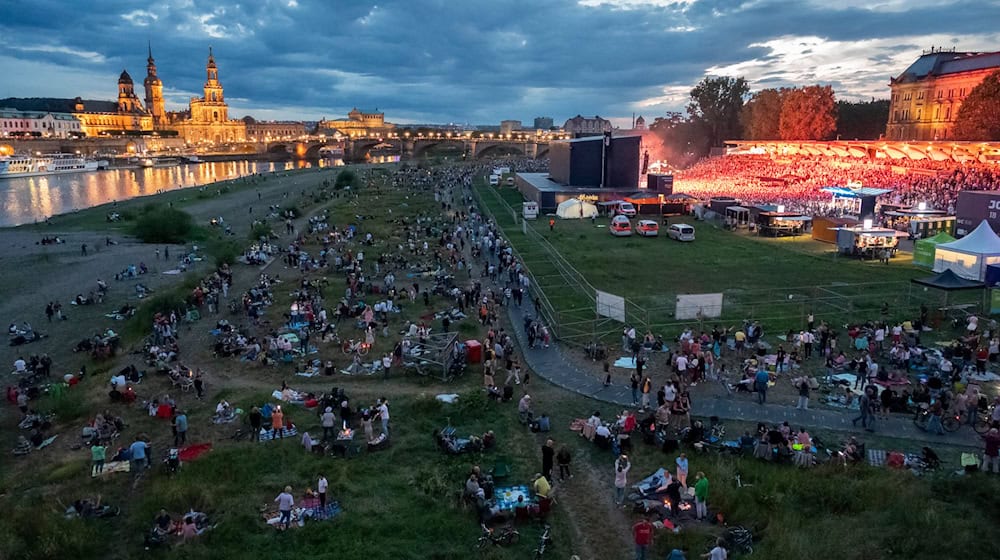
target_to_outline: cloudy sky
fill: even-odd
[[[311,119],[342,116],[353,107],[381,110],[393,122],[447,122],[489,124],[509,117],[530,123],[535,116],[551,116],[559,123],[577,114],[606,116],[626,125],[634,112],[650,118],[684,108],[690,88],[706,75],[745,76],[755,89],[785,85],[832,84],[839,98],[887,97],[889,81],[930,46],[975,50],[1000,50],[1000,0],[379,0],[375,2],[328,0],[160,0],[152,3],[123,0],[0,0],[0,96],[115,98],[117,74],[126,67],[139,86],[145,75],[146,41],[151,41],[169,109],[180,109],[201,89],[208,46],[213,47],[233,117]]]

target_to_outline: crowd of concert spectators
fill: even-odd
[[[953,212],[958,192],[962,190],[1000,190],[1000,166],[994,164],[968,163],[922,160],[863,160],[847,157],[808,156],[729,155],[705,159],[675,176],[675,189],[706,200],[713,197],[728,196],[741,200],[743,204],[781,204],[791,211],[825,214],[838,214],[838,208],[833,205],[831,193],[821,191],[822,187],[858,185],[865,187],[892,189],[891,193],[882,197],[881,202],[911,207],[923,201],[929,207]]]

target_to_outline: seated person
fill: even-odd
[[[465,486],[464,494],[468,497],[475,498],[481,490],[476,473],[472,473],[467,480]]]
[[[839,453],[839,455],[845,465],[847,462],[856,463],[861,461],[864,459],[863,454],[862,447],[858,442],[856,438],[852,436],[845,444],[843,448]]]
[[[611,432],[609,428],[602,424],[596,428],[595,433],[594,441],[601,446],[607,446],[610,442]]]
[[[489,398],[493,399],[494,401],[498,401],[502,399],[502,392],[496,386],[491,384],[487,389]]]
[[[544,498],[549,498],[551,491],[551,485],[545,477],[538,473],[533,478],[532,491],[538,496]]]
[[[550,420],[546,413],[543,412],[539,418],[532,424],[532,431],[543,432],[550,432]]]
[[[171,517],[165,509],[161,509],[159,513],[154,520],[154,524],[153,531],[159,536],[167,536],[172,532],[173,526],[173,521]]]
[[[742,437],[740,437],[739,442],[740,450],[745,454],[752,454],[756,446],[757,442],[756,438],[752,437],[749,431],[745,431]]]

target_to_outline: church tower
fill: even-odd
[[[155,62],[151,52],[151,45],[148,49],[147,70],[147,75],[144,81],[145,93],[145,102],[147,107],[153,118],[154,127],[159,128],[166,124],[165,119],[165,108],[163,96],[163,88],[162,81],[158,78]]]
[[[134,113],[143,111],[141,104],[134,92],[134,85],[132,79],[125,69],[120,76],[118,83],[119,94],[118,95],[118,107],[120,112],[127,113]]]
[[[218,71],[211,48],[210,46],[208,61],[206,68],[207,77],[204,87],[204,100],[207,105],[218,105],[213,108],[211,121],[215,122],[220,122],[228,120],[227,109],[224,102],[223,88],[218,79]]]

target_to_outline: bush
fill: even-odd
[[[215,266],[220,267],[223,265],[233,265],[241,253],[241,248],[235,241],[226,239],[220,240],[213,240],[206,243],[205,251],[209,256],[213,257]]]
[[[297,218],[301,216],[301,210],[296,206],[286,206],[281,209],[281,217],[283,218],[287,217],[291,213],[292,218]]]
[[[335,183],[335,188],[342,189],[347,187],[356,188],[360,183],[359,178],[353,170],[347,169],[338,173]]]
[[[269,238],[273,233],[273,228],[269,225],[265,223],[255,223],[251,229],[247,237],[252,241],[258,241],[262,238]]]
[[[133,229],[133,234],[145,243],[157,243],[178,244],[186,242],[191,235],[194,229],[192,217],[185,212],[172,208],[154,208],[144,212],[138,219]]]

